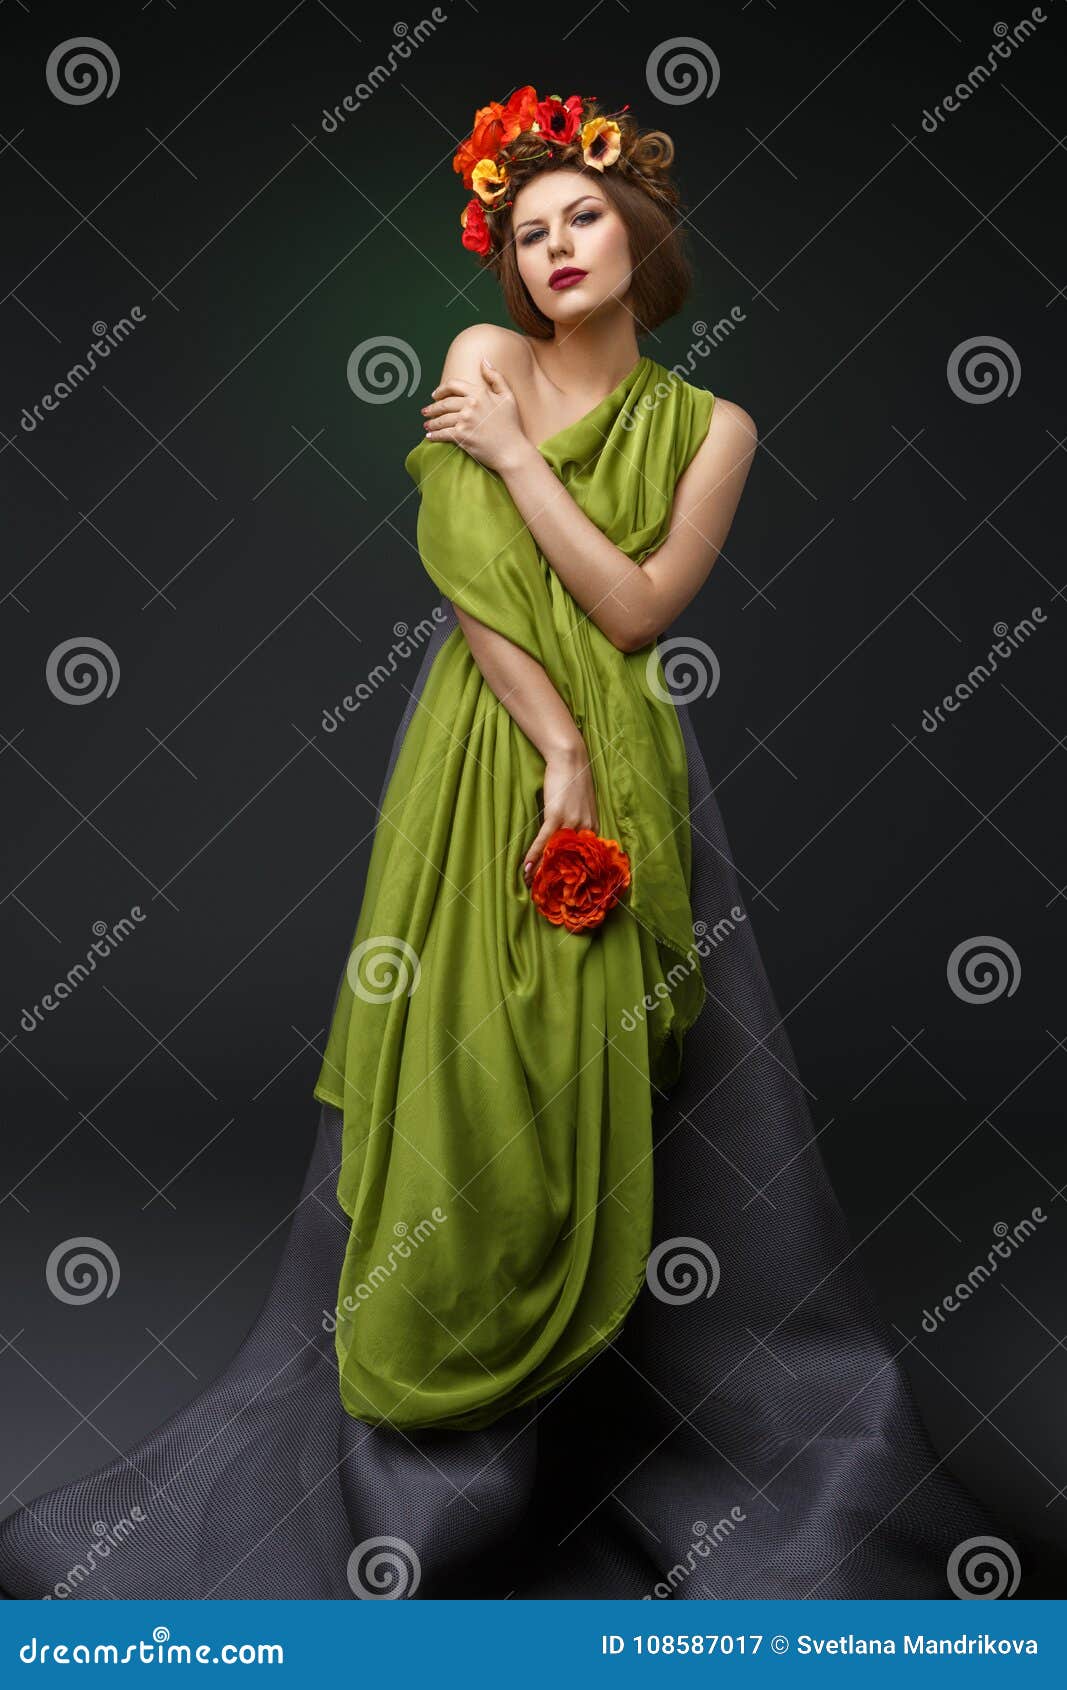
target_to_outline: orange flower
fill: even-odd
[[[617,161],[621,150],[621,133],[619,125],[613,120],[602,117],[595,117],[583,125],[581,131],[581,142],[585,164],[601,170]]]
[[[461,215],[461,225],[463,229],[462,244],[465,248],[480,255],[487,254],[491,246],[491,240],[486,219],[481,204],[477,198],[472,198]]]
[[[462,175],[464,187],[471,189],[473,168],[483,159],[495,160],[502,147],[530,127],[536,118],[538,101],[534,87],[528,85],[514,92],[505,105],[493,100],[476,112],[471,135],[463,142],[453,158],[453,170]]]
[[[565,926],[571,932],[587,931],[600,925],[631,880],[630,861],[617,840],[604,838],[591,829],[560,828],[546,842],[530,884],[530,893],[533,904],[552,924]]]
[[[507,192],[508,172],[505,165],[496,163],[489,158],[479,160],[472,172],[472,185],[476,194],[483,203],[491,207],[495,207]]]

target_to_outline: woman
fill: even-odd
[[[0,1528],[0,1577],[10,1595],[618,1597],[942,1596],[950,1557],[991,1523],[932,1452],[824,1172],[786,1036],[766,981],[688,710],[670,696],[655,641],[697,594],[726,538],[755,447],[752,420],[638,353],[637,342],[680,308],[688,285],[669,140],[576,95],[563,102],[526,89],[480,110],[454,164],[470,190],[462,241],[499,277],[517,332],[479,325],[455,337],[407,467],[420,488],[419,555],[442,596],[441,615],[394,742],[364,894],[314,1092],[323,1106],[316,1149],[268,1302],[227,1372],[119,1461],[24,1506]],[[95,1530],[142,1515],[84,1581],[66,1576]]]

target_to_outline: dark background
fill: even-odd
[[[450,161],[478,106],[528,80],[544,91],[592,93],[674,136],[697,276],[688,309],[640,347],[668,368],[698,340],[692,324],[745,315],[690,379],[750,409],[763,438],[725,556],[673,632],[709,643],[722,666],[719,689],[693,710],[760,942],[807,1086],[824,1155],[888,1318],[917,1344],[903,1356],[940,1454],[1000,1513],[1025,1551],[1028,1594],[1063,1593],[1065,1329],[1063,697],[1063,375],[1067,158],[1060,136],[1067,6],[1046,0],[1046,21],[931,135],[921,120],[1025,13],[942,0],[834,8],[762,0],[631,13],[610,0],[565,12],[459,6],[334,134],[320,122],[389,52],[395,22],[342,4],[19,6],[0,16],[4,544],[3,690],[2,1277],[0,1505],[5,1510],[123,1450],[224,1367],[255,1315],[277,1258],[318,1122],[311,1088],[359,900],[389,748],[418,662],[410,659],[332,735],[321,722],[438,600],[414,548],[415,492],[402,467],[450,338],[469,322],[506,319],[495,285],[458,243],[464,192]],[[44,1263],[56,1242],[82,1235],[105,1239],[121,1261],[121,1294],[70,1308],[47,1291]],[[649,93],[645,61],[662,40],[693,35],[711,46],[722,74],[713,96],[671,105]],[[105,37],[121,67],[112,96],[64,105],[44,79],[52,46],[84,34]],[[54,647],[84,635],[108,644],[121,671],[112,695],[75,708],[53,696],[45,670]],[[971,936],[989,936],[1018,956],[1016,989],[969,1004],[949,990],[948,955]],[[1015,393],[973,404],[953,392],[946,365],[964,340],[1006,341],[1021,376]],[[415,386],[384,405],[359,402],[345,376],[355,346],[388,335],[406,342]],[[1013,626],[1039,605],[1048,620],[933,735],[921,719],[990,649],[998,621]],[[140,905],[138,930],[31,1034],[19,1020],[88,951],[94,922],[112,925]],[[921,1318],[1038,1203],[1049,1219],[934,1336]],[[30,434],[19,419],[132,305],[145,314],[131,338]]]

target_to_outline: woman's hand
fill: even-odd
[[[525,881],[529,884],[545,845],[552,834],[560,828],[591,829],[597,832],[598,824],[595,790],[587,750],[580,737],[573,746],[550,755],[546,761],[543,783],[543,825],[524,858],[523,870]]]
[[[433,402],[423,408],[425,439],[455,443],[478,461],[499,473],[518,459],[530,444],[523,430],[515,397],[504,376],[483,357],[481,379],[473,382],[464,378],[451,378],[433,390]]]

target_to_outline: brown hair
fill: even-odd
[[[640,132],[628,112],[612,114],[622,133],[619,159],[600,170],[585,163],[579,135],[567,145],[547,144],[542,134],[526,130],[501,150],[508,172],[508,202],[487,214],[492,247],[480,260],[483,267],[493,269],[500,283],[508,313],[519,329],[535,338],[553,338],[554,322],[535,306],[519,272],[512,226],[513,204],[521,187],[547,171],[568,169],[593,178],[626,226],[633,270],[628,298],[638,336],[653,330],[680,310],[692,284],[692,269],[685,247],[678,188],[667,172],[676,152],[671,138],[662,131]]]

